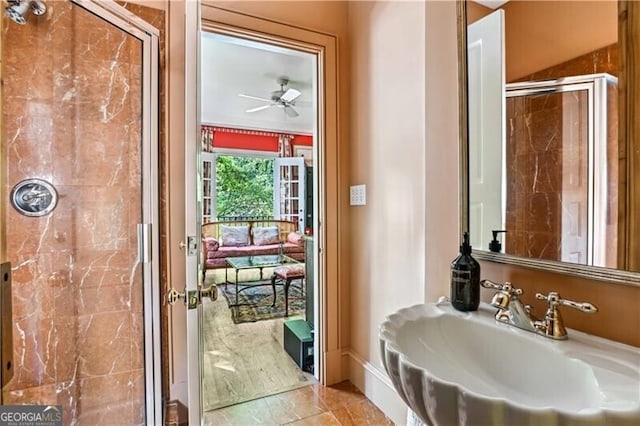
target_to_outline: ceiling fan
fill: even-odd
[[[277,79],[281,89],[272,92],[270,99],[243,94],[239,94],[238,96],[249,99],[259,100],[270,104],[264,105],[246,110],[247,113],[251,113],[267,109],[273,107],[283,107],[286,115],[290,117],[296,117],[300,114],[292,107],[295,105],[295,101],[301,94],[301,92],[295,89],[285,87],[288,85],[289,81],[288,77],[281,77]]]

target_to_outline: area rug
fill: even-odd
[[[263,281],[259,284],[267,284],[269,285],[253,286],[246,288],[241,284],[238,296],[238,302],[239,306],[232,306],[235,302],[235,284],[218,284],[218,291],[223,294],[231,311],[232,319],[235,324],[258,321],[276,318],[285,317],[285,311],[284,288],[281,284],[276,286],[276,303],[274,307],[271,306],[273,302],[273,291],[269,281]],[[296,315],[304,315],[305,309],[305,300],[297,282],[290,286],[289,291],[289,317]]]

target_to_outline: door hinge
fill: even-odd
[[[180,292],[173,287],[166,293],[166,300],[169,305],[174,305],[179,300],[183,300],[188,309],[194,309],[202,303],[202,299],[208,297],[212,301],[217,300],[218,293],[216,285],[213,284],[205,288],[201,286],[196,290],[192,290]]]

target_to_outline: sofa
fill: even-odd
[[[202,225],[202,252],[203,276],[207,270],[227,267],[225,259],[229,257],[235,257],[261,255],[273,255],[282,252],[286,255],[304,263],[304,244],[301,233],[296,232],[297,224],[293,222],[281,220],[235,220],[229,221],[208,222]]]

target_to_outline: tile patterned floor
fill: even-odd
[[[227,425],[231,426],[268,425],[326,425],[330,426],[365,425],[394,425],[391,421],[353,385],[347,381],[327,388],[317,384],[290,391],[204,413],[204,424],[217,426]]]

